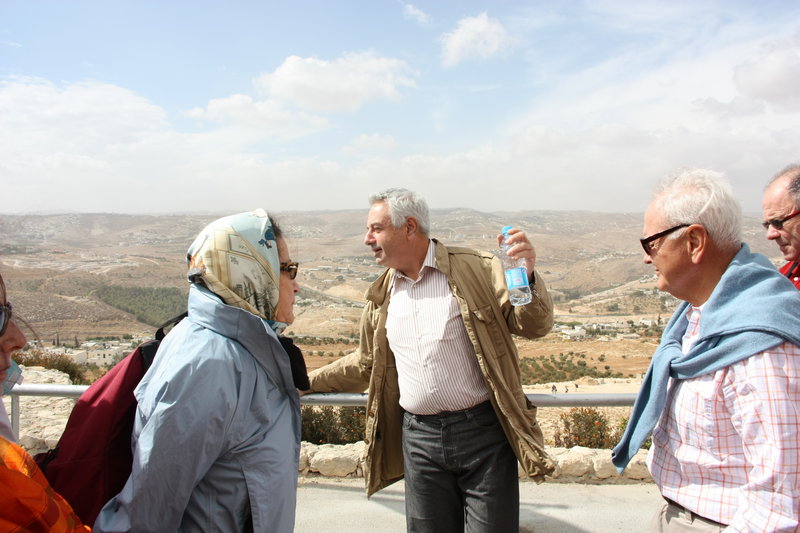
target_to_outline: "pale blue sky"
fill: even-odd
[[[385,0],[290,2],[0,0],[0,184],[5,192],[0,212],[73,211],[137,212],[240,211],[260,206],[273,211],[365,208],[367,194],[389,186],[406,186],[424,194],[433,208],[466,207],[480,210],[557,209],[605,211],[642,211],[652,187],[659,178],[686,166],[714,168],[728,175],[747,212],[758,212],[763,184],[784,165],[800,161],[800,3],[789,0],[653,2],[504,1],[466,2]]]

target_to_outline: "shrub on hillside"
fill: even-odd
[[[562,413],[559,418],[560,425],[554,433],[555,446],[568,448],[579,446],[598,449],[608,449],[616,445],[619,440],[618,434],[619,429],[610,427],[608,419],[595,408],[572,408],[566,413]]]
[[[50,369],[54,369],[66,373],[73,384],[88,384],[85,378],[83,371],[79,365],[69,357],[63,354],[45,352],[38,350],[33,351],[19,352],[13,353],[13,358],[18,364],[28,366],[39,366]]]
[[[302,440],[308,442],[316,444],[344,444],[357,442],[364,439],[366,409],[362,407],[346,407],[336,408],[332,406],[311,407],[305,405],[302,409]]]

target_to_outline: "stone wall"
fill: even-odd
[[[618,474],[611,462],[611,451],[574,447],[569,449],[548,447],[547,451],[557,465],[551,481],[559,482],[612,483],[630,483],[652,481],[645,464],[646,451],[642,450],[636,455],[622,475]],[[33,455],[56,446],[74,403],[74,399],[49,397],[21,397],[20,444]],[[365,445],[364,441],[345,445],[301,443],[300,475],[336,477],[363,477]],[[62,372],[36,367],[29,367],[22,370],[26,383],[70,384],[67,375]],[[10,398],[4,398],[7,410],[10,415]]]
[[[556,464],[556,470],[547,481],[562,482],[607,483],[638,483],[652,480],[645,463],[646,450],[641,450],[633,459],[621,476],[611,462],[611,451],[579,447],[567,448],[547,448],[548,453]],[[301,444],[300,465],[300,475],[319,475],[329,477],[363,477],[364,465],[365,442],[344,445],[327,444],[317,445],[305,442]]]

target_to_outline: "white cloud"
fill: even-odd
[[[500,22],[491,18],[485,12],[475,17],[466,17],[461,19],[453,31],[441,35],[442,49],[442,66],[447,67],[452,67],[464,61],[475,58],[486,59],[506,51],[515,46],[515,41],[508,33]]]
[[[586,13],[601,17],[603,27],[614,27],[628,31],[640,32],[655,27],[664,29],[673,32],[691,28],[694,22],[707,14],[711,14],[715,16],[724,16],[727,9],[734,11],[741,8],[731,5],[730,9],[725,2],[664,2],[660,0],[639,0],[635,2],[621,2],[617,0],[596,0],[585,5]]]
[[[666,54],[659,41],[573,72],[562,72],[562,77],[532,99],[528,110],[520,112],[515,124],[506,129],[507,144],[497,141],[494,171],[512,186],[530,191],[532,203],[545,196],[552,207],[558,209],[631,210],[644,208],[654,181],[666,174],[686,166],[715,168],[728,174],[746,212],[759,211],[762,186],[775,171],[798,158],[794,132],[800,116],[791,80],[799,80],[796,45],[773,38],[765,43],[763,36],[769,32],[757,32],[751,27],[741,27],[741,39],[731,32],[717,39],[709,36]],[[524,181],[525,169],[529,169],[529,182]]]
[[[716,40],[708,37],[668,49],[660,40],[601,60],[579,70],[559,72],[558,83],[550,84],[547,91],[537,94],[528,111],[520,113],[519,123],[540,123],[578,130],[613,122],[624,124],[647,131],[654,131],[676,127],[689,130],[721,127],[723,131],[731,125],[716,123],[723,118],[735,121],[748,121],[762,116],[765,102],[743,92],[735,81],[737,72],[742,72],[742,58],[753,57],[757,50],[774,47],[761,37],[751,37],[752,29],[743,29],[739,38],[731,34],[722,35]],[[771,71],[771,80],[794,77],[795,63],[784,58],[782,62],[776,61]],[[781,89],[781,99],[792,98]],[[778,117],[779,122],[786,120]]]
[[[161,132],[167,125],[166,113],[160,108],[129,91],[110,84],[91,82],[74,83],[58,86],[43,79],[15,77],[0,82],[0,113],[3,117],[3,126],[0,130],[0,150],[5,156],[0,158],[0,165],[31,165],[35,167],[46,163],[48,157],[65,153],[61,160],[88,161],[98,156],[102,150],[111,150],[123,144],[135,145]]]
[[[405,17],[414,20],[419,24],[423,26],[428,26],[432,23],[432,19],[429,15],[418,8],[415,5],[403,3],[403,9]]]
[[[800,112],[800,90],[797,85],[800,81],[800,34],[793,40],[774,42],[765,47],[760,53],[737,66],[734,71],[734,80],[737,88],[742,94],[755,100],[770,104],[780,111]]]
[[[796,26],[774,22],[762,28],[747,16],[725,26],[688,15],[680,36],[670,40],[676,14],[663,27],[650,9],[625,20],[597,21],[623,44],[576,58],[574,51],[554,51],[541,42],[516,56],[513,74],[485,80],[454,80],[426,76],[425,85],[402,105],[383,105],[409,96],[420,75],[405,62],[371,52],[341,55],[330,60],[289,56],[278,68],[257,80],[263,95],[229,94],[185,113],[192,120],[173,123],[171,113],[131,90],[101,82],[59,83],[30,78],[0,79],[0,187],[7,191],[0,212],[70,209],[75,211],[170,212],[193,210],[238,211],[262,205],[269,210],[361,208],[367,193],[397,184],[419,190],[434,207],[467,207],[484,210],[551,209],[643,210],[656,179],[683,166],[712,167],[728,174],[746,210],[757,210],[763,184],[777,169],[797,159],[796,126],[800,118],[792,83],[799,78]],[[452,64],[507,51],[509,38],[479,40],[480,29],[464,30],[475,19],[487,28],[493,21],[485,15],[463,21],[449,36]],[[489,105],[499,98],[472,92],[519,79],[518,86],[498,94],[509,99],[499,114]],[[341,117],[338,124],[324,112],[360,110],[372,103],[364,112]],[[503,21],[520,36],[520,21],[506,15]],[[406,47],[403,52],[423,64],[425,55]],[[462,132],[453,125],[461,117],[467,118]],[[553,21],[547,30],[556,33],[563,28]],[[637,34],[628,44],[626,30]],[[584,38],[583,26],[574,28]]]
[[[230,123],[236,128],[245,128],[252,132],[256,138],[269,138],[286,141],[324,130],[329,127],[328,120],[320,116],[289,110],[276,100],[254,101],[250,96],[238,94],[227,97],[211,100],[205,108],[196,108],[187,112],[187,116],[198,119]]]
[[[351,141],[351,143],[343,148],[344,152],[351,155],[368,154],[383,154],[392,152],[396,147],[397,143],[391,135],[383,135],[378,133],[374,133],[370,135],[365,134],[357,137]]]
[[[267,202],[294,180],[315,175],[340,177],[329,162],[302,161],[286,156],[274,157],[281,149],[273,143],[258,145],[271,134],[261,122],[259,104],[235,97],[225,101],[212,102],[207,109],[194,112],[208,118],[239,118],[239,122],[196,133],[178,132],[168,121],[164,110],[132,92],[109,84],[90,82],[58,85],[38,78],[15,78],[0,82],[0,115],[4,118],[0,132],[0,187],[8,192],[0,208],[4,212],[34,212],[42,210],[68,210],[90,212],[162,212],[248,209]],[[258,116],[254,118],[239,117],[249,109]],[[280,196],[287,202],[290,195],[287,191]]]
[[[273,73],[262,75],[256,83],[271,97],[283,102],[291,102],[301,107],[317,111],[356,111],[367,102],[377,100],[398,100],[401,96],[400,88],[416,88],[416,74],[403,60],[377,56],[374,52],[348,53],[332,61],[294,56],[289,57]]]

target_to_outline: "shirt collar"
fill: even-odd
[[[699,306],[695,306],[690,304],[687,308],[685,315],[689,323],[693,323],[695,324],[699,322],[702,315],[703,310],[705,303]]]
[[[426,268],[437,269],[436,262],[436,248],[434,240],[429,239],[428,247],[425,258],[421,267],[416,281],[420,281],[424,275]],[[415,281],[404,275],[398,271],[395,271],[392,282],[392,287],[398,278],[414,283]]]

